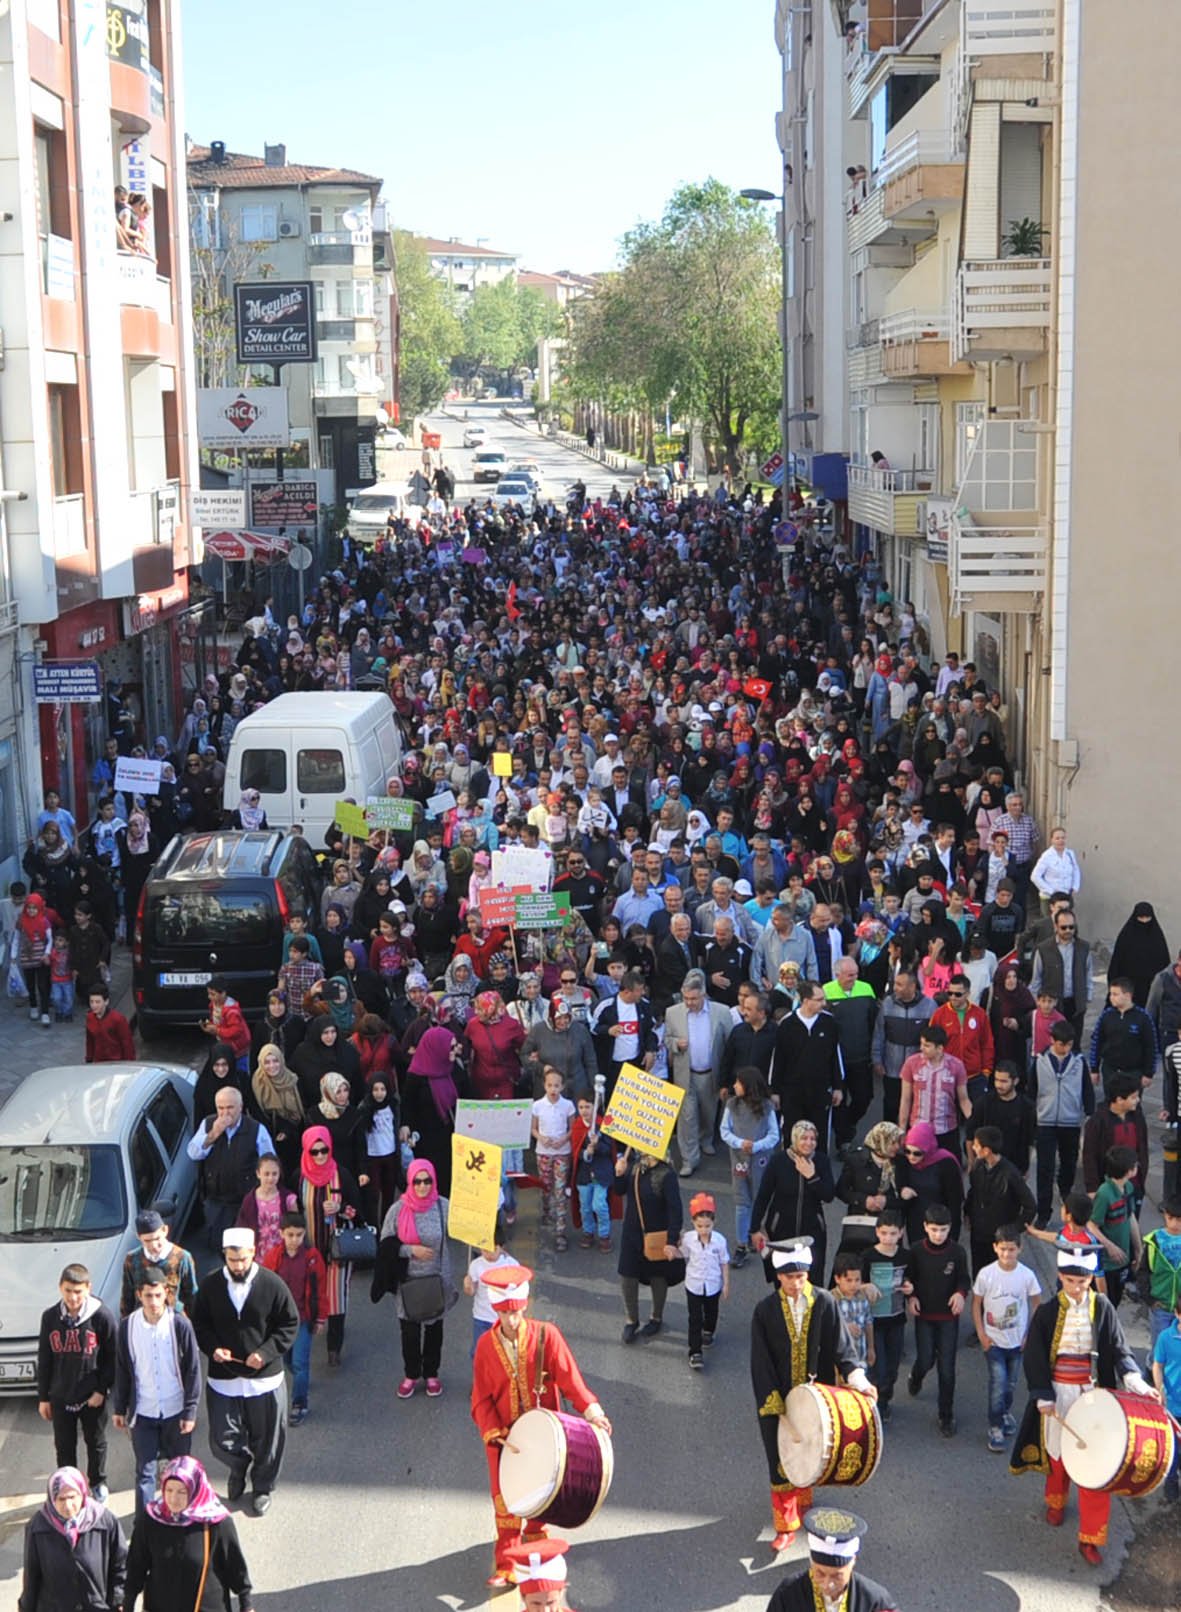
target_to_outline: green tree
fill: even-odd
[[[559,338],[566,333],[566,320],[557,303],[545,297],[535,287],[517,285],[518,325],[519,340],[515,362],[532,366],[536,361],[537,348],[542,340]]]
[[[400,408],[407,421],[436,407],[449,388],[452,358],[463,348],[462,330],[448,286],[431,273],[429,258],[423,243],[407,231],[394,232],[400,330]]]
[[[462,317],[462,352],[465,364],[473,372],[485,366],[506,371],[516,363],[521,343],[521,331],[517,284],[510,276],[494,284],[479,286],[467,298]]]

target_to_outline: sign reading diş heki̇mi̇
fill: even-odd
[[[482,1249],[493,1247],[500,1196],[502,1165],[502,1148],[496,1144],[455,1134],[451,1138],[452,1157],[452,1179],[448,1217],[448,1234],[457,1240]]]
[[[102,700],[102,679],[98,663],[94,661],[47,661],[33,667],[34,698],[37,704],[95,703]]]
[[[313,285],[311,281],[289,282],[240,283],[234,286],[237,361],[241,364],[262,363],[278,364],[315,362],[317,356]]]
[[[601,1129],[614,1140],[647,1155],[662,1159],[667,1157],[685,1092],[679,1086],[659,1078],[630,1063],[623,1063]]]
[[[524,1148],[531,1144],[532,1105],[529,1099],[488,1101],[460,1098],[457,1103],[455,1117],[455,1134],[473,1139],[493,1143],[508,1148]]]
[[[366,839],[371,831],[363,809],[351,802],[336,802],[334,811],[336,823],[345,834],[355,838]]]
[[[415,824],[418,807],[415,800],[395,797],[369,797],[363,813],[370,827],[400,831],[412,831]]]

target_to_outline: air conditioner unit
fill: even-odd
[[[298,221],[281,220],[278,226],[278,234],[281,239],[297,238],[300,234],[300,225]]]

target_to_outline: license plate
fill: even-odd
[[[31,1362],[19,1362],[15,1363],[0,1363],[0,1379],[17,1380],[31,1380],[35,1375],[35,1365]]]
[[[162,987],[174,987],[203,986],[208,984],[212,977],[211,973],[198,971],[162,972],[160,976],[160,983]]]

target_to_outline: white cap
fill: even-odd
[[[773,1267],[777,1270],[786,1270],[790,1269],[809,1270],[813,1262],[811,1239],[794,1240],[791,1244],[772,1248],[771,1258]]]
[[[852,1560],[858,1555],[860,1548],[860,1539],[857,1535],[848,1539],[838,1539],[832,1536],[822,1536],[808,1532],[807,1537],[810,1552],[822,1555],[835,1557],[845,1560]]]
[[[1070,1250],[1059,1247],[1057,1258],[1057,1266],[1059,1270],[1073,1270],[1086,1274],[1095,1274],[1099,1267],[1099,1259],[1097,1251],[1080,1244]]]
[[[253,1249],[255,1245],[255,1232],[248,1227],[231,1227],[224,1230],[222,1236],[222,1249],[241,1248],[239,1249]]]

